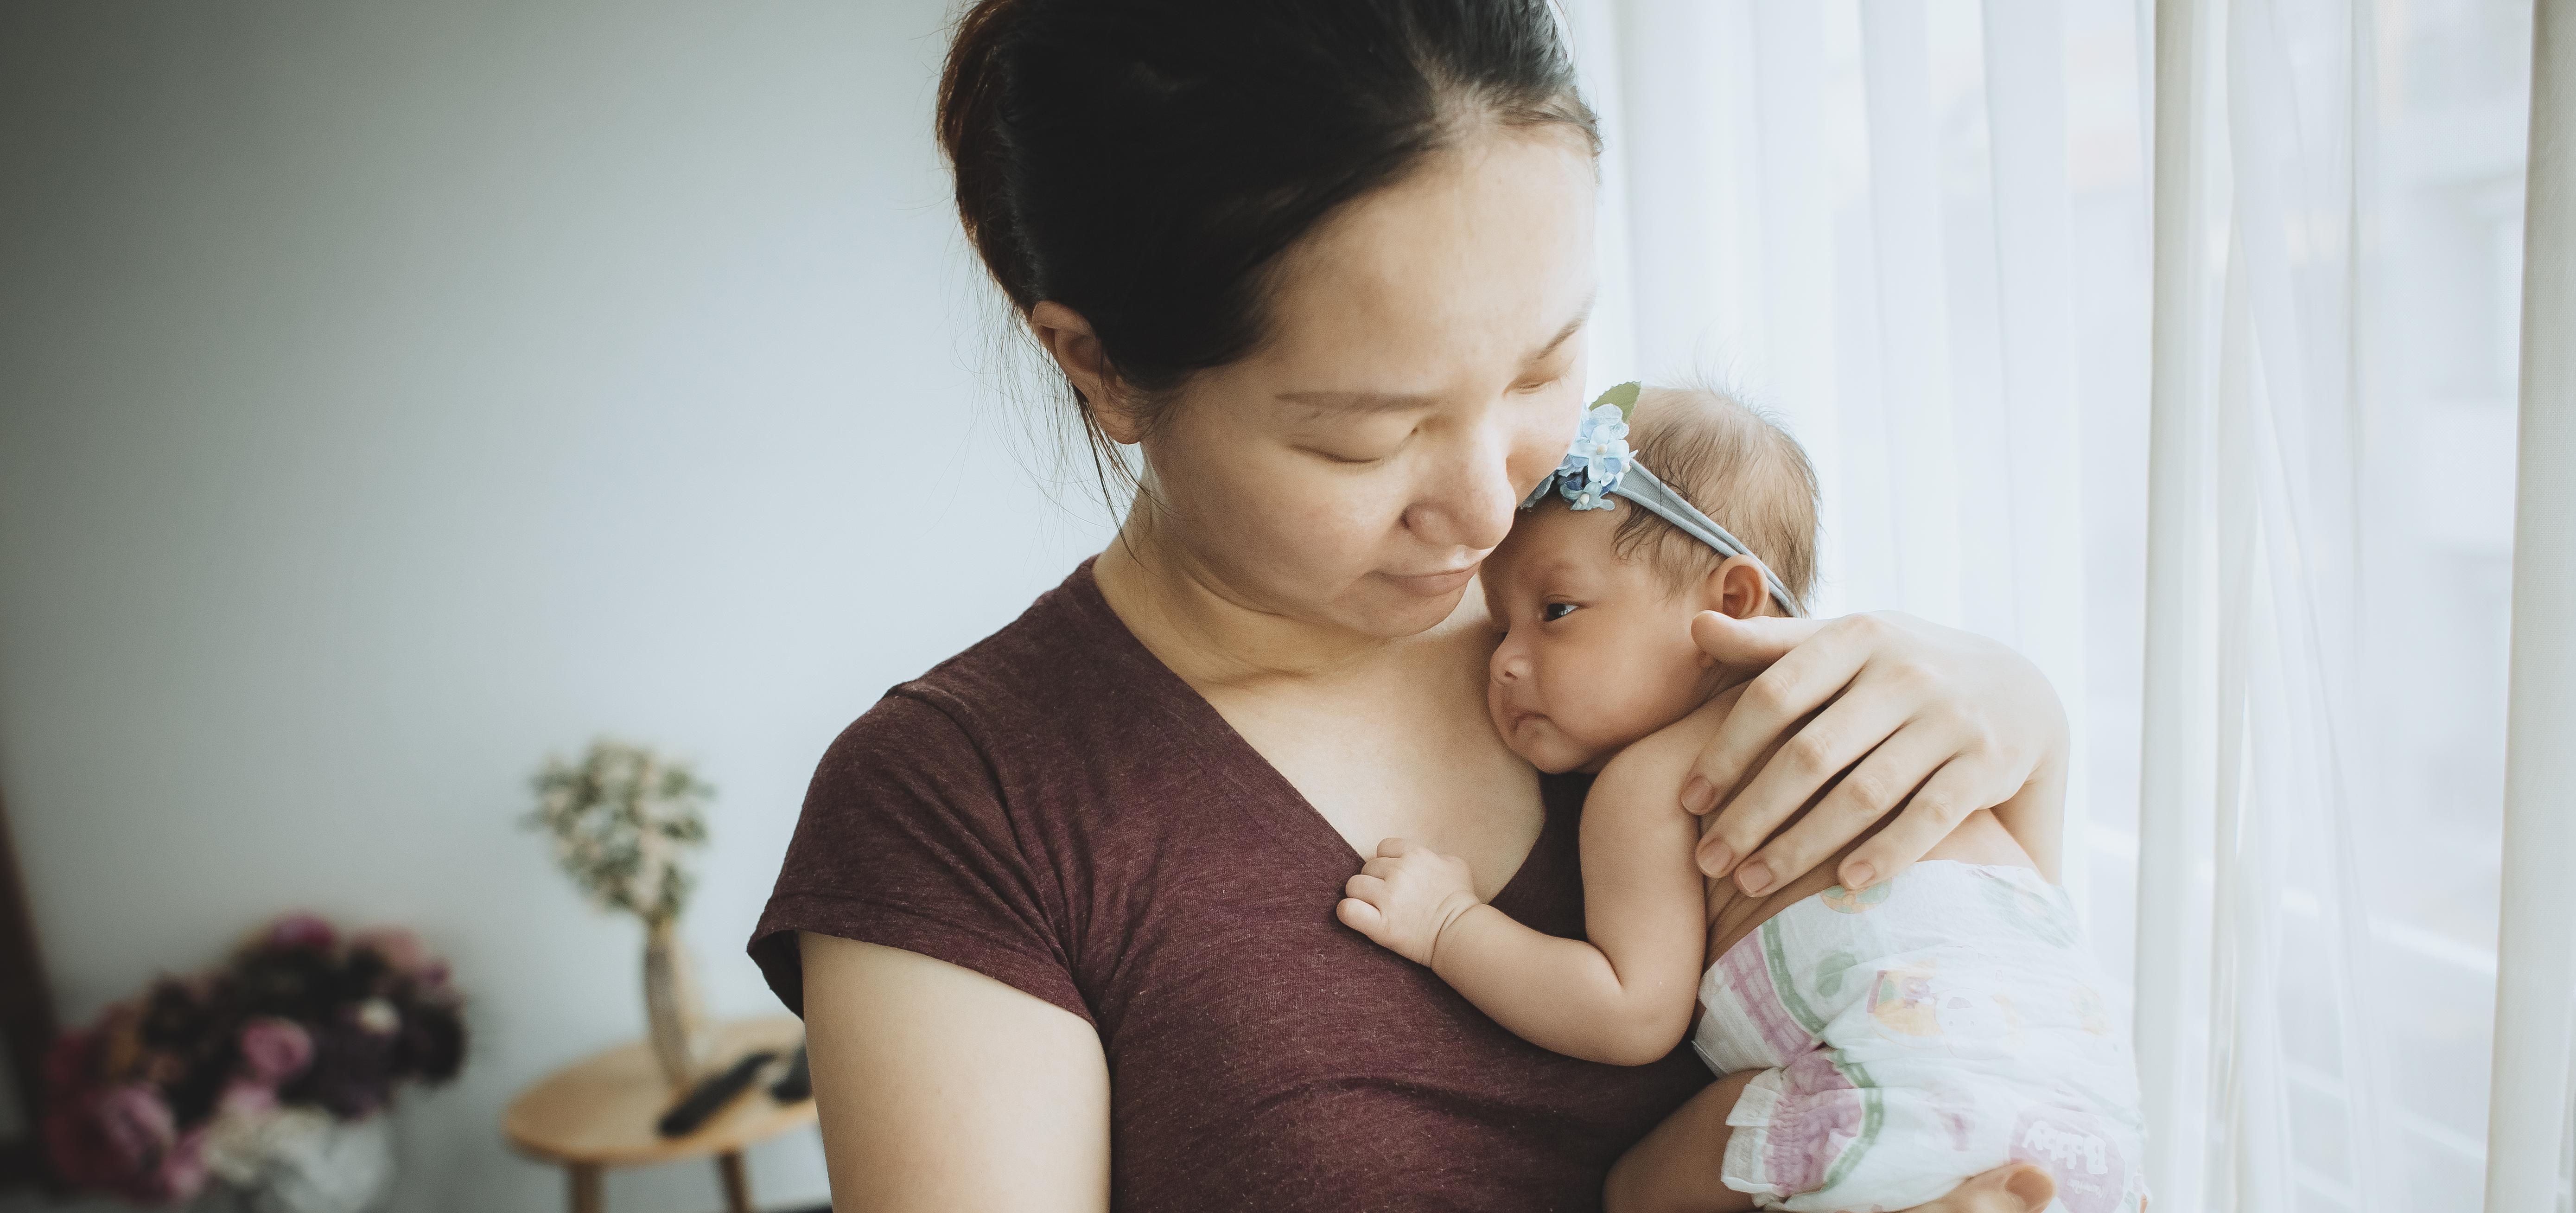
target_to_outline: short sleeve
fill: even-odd
[[[805,1011],[797,933],[811,932],[911,951],[979,972],[1092,1021],[1094,1017],[1073,981],[1060,929],[1051,920],[991,768],[965,731],[942,709],[899,688],[843,732],[827,752],[812,781],[775,888],[748,948],[774,992],[799,1016]]]

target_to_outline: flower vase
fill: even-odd
[[[206,1142],[206,1164],[217,1181],[197,1208],[203,1213],[371,1213],[386,1206],[395,1170],[392,1136],[384,1113],[344,1122],[313,1108],[289,1108],[248,1115],[219,1117]]]
[[[649,923],[644,959],[644,987],[650,1045],[656,1060],[673,1089],[683,1088],[696,1078],[710,1051],[705,1013],[686,948],[677,935],[675,923],[667,918]]]

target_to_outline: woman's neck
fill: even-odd
[[[1150,508],[1140,503],[1094,565],[1094,578],[1106,602],[1144,646],[1185,681],[1203,691],[1283,680],[1325,679],[1374,673],[1413,648],[1412,641],[1447,634],[1481,606],[1476,594],[1468,594],[1449,620],[1418,637],[1390,639],[1284,613],[1233,590],[1154,521]]]

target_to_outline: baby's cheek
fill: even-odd
[[[1599,662],[1584,689],[1584,734],[1591,743],[1613,750],[1624,747],[1672,723],[1697,706],[1691,697],[1696,684],[1688,667],[1678,668],[1662,654],[1627,654],[1628,660]]]
[[[1558,686],[1551,696],[1551,717],[1570,742],[1586,751],[1587,760],[1622,747],[1650,730],[1637,730],[1637,696],[1630,690],[1617,685],[1615,672],[1601,671],[1582,679],[1579,687]]]

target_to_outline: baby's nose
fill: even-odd
[[[1529,663],[1525,654],[1507,640],[1496,652],[1491,663],[1491,675],[1496,682],[1506,684],[1514,683],[1527,676]]]

